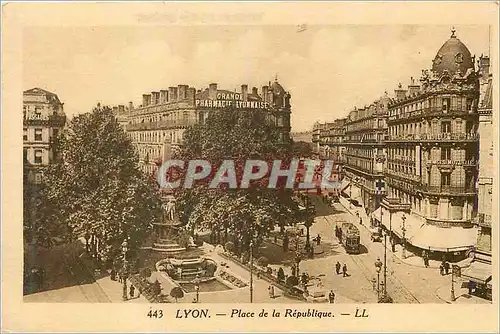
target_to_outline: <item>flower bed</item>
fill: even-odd
[[[219,275],[220,278],[230,283],[234,286],[238,288],[242,288],[247,286],[247,284],[225,271],[221,271]]]
[[[297,296],[290,291],[290,288],[285,285],[284,282],[279,282],[276,276],[267,272],[267,268],[260,268],[254,265],[253,269],[259,277],[269,282],[270,283],[275,285],[283,291],[286,296],[292,297],[296,299],[302,300],[306,299],[301,296]],[[224,253],[220,253],[221,256],[229,260],[233,261],[242,267],[250,271],[250,267],[249,264],[244,264],[235,256]]]
[[[155,295],[152,290],[153,286],[153,284],[137,275],[131,275],[129,278],[132,284],[138,289],[140,289],[141,292],[147,300],[151,303],[169,303],[168,297],[160,294],[161,295]]]

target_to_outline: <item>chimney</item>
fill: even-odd
[[[395,90],[396,99],[399,100],[404,99],[406,95],[407,90],[403,89],[401,83],[399,83],[398,87],[399,88]]]
[[[209,99],[215,100],[217,97],[217,83],[213,83],[209,84]]]
[[[263,86],[262,89],[262,96],[263,102],[268,102],[270,101],[267,101],[268,97],[268,86]]]
[[[162,103],[163,104],[168,102],[168,90],[163,89],[161,90],[160,91],[160,103]]]
[[[252,94],[256,96],[258,96],[258,88],[257,87],[253,87],[252,90]]]
[[[490,70],[490,58],[487,56],[485,56],[481,55],[481,56],[479,59],[479,70],[483,80],[487,80],[489,78]]]
[[[129,111],[132,111],[134,108],[133,102],[130,101],[128,104]]]
[[[177,99],[177,87],[169,87],[168,96],[169,101],[176,101]]]
[[[419,85],[415,83],[415,81],[413,77],[411,77],[411,83],[408,87],[408,89],[409,95],[413,95],[418,93],[420,91],[420,87]]]
[[[160,93],[158,92],[153,92],[151,93],[152,99],[152,105],[155,105],[160,103],[159,98]]]
[[[187,91],[188,85],[178,85],[178,98],[179,100],[186,99],[187,95]]]
[[[192,100],[190,101],[194,101],[196,92],[196,89],[193,87],[189,88],[188,87],[187,94],[187,99]]]
[[[151,95],[149,94],[143,94],[143,104],[142,102],[143,107],[145,107],[151,104]]]
[[[243,101],[247,101],[248,99],[248,85],[244,84],[242,86],[241,84],[241,89],[242,99]]]

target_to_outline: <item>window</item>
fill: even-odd
[[[448,186],[450,185],[451,175],[450,173],[442,173],[441,176],[441,186]]]
[[[473,123],[471,121],[467,121],[466,124],[466,133],[472,133]]]
[[[35,129],[35,141],[42,141],[42,129]]]
[[[442,111],[446,112],[450,110],[450,98],[443,98],[442,101]]]
[[[23,149],[23,161],[24,163],[28,162],[28,151],[27,149]]]
[[[473,109],[473,99],[468,98],[466,101],[466,105],[467,111],[471,112]]]
[[[41,150],[35,150],[34,161],[35,164],[40,164],[42,163],[42,159],[43,151]]]
[[[36,116],[34,117],[38,119],[41,118],[41,108],[39,107],[35,107],[34,114]]]
[[[25,127],[23,130],[23,141],[28,141],[28,131]]]
[[[447,147],[449,148],[442,147],[441,150],[441,160],[451,160],[451,148]]]
[[[447,121],[445,121],[441,123],[441,132],[444,133],[450,133],[451,131],[451,122]]]
[[[53,129],[53,139],[55,139],[59,136],[58,135],[59,130],[57,129]]]

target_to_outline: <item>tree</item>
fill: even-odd
[[[219,185],[218,189],[208,189],[208,185],[224,160],[230,159],[234,161],[236,178],[240,181],[244,171],[245,162],[251,159],[267,161],[270,171],[274,160],[282,160],[282,168],[287,167],[293,157],[293,150],[290,142],[281,141],[279,131],[266,122],[266,112],[228,108],[211,113],[204,124],[198,124],[184,131],[184,148],[174,157],[186,162],[193,159],[201,159],[210,161],[213,170],[205,180],[198,182],[190,189],[178,189],[176,194],[178,206],[185,223],[191,228],[211,230],[215,236],[223,235],[222,244],[228,241],[228,235],[241,236],[241,240],[237,240],[238,250],[248,251],[250,243],[254,241],[254,247],[258,248],[263,239],[273,229],[276,222],[291,224],[298,222],[301,217],[298,205],[293,199],[292,189],[285,189],[285,178],[278,179],[277,189],[268,189],[269,174],[261,179],[251,182],[249,189],[229,189],[226,184]],[[185,176],[181,170],[181,179]]]
[[[183,298],[184,297],[184,293],[182,289],[179,287],[173,287],[170,292],[170,296],[174,298],[175,298],[176,302],[177,302],[179,298]]]
[[[74,237],[82,236],[90,230],[100,246],[100,257],[114,257],[121,252],[121,244],[126,237],[129,249],[136,249],[151,231],[152,223],[160,217],[161,207],[157,186],[153,179],[142,174],[137,165],[138,160],[131,141],[116,120],[110,108],[98,106],[91,112],[79,115],[73,118],[59,138],[56,149],[60,154],[61,159],[46,169],[43,180],[41,198],[38,208],[41,213],[40,224],[60,226],[59,231]]]

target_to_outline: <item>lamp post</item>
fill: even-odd
[[[377,260],[374,264],[377,272],[377,297],[380,298],[380,273],[382,265],[382,261],[381,263],[380,258],[377,258]]]
[[[406,217],[404,213],[403,212],[402,221],[402,238],[403,243],[402,258],[405,259],[406,259],[406,241],[405,234],[406,230],[405,225]]]
[[[253,241],[251,241],[250,244],[250,289],[250,303],[253,303]]]
[[[196,303],[200,302],[199,301],[199,291],[200,285],[199,287],[200,282],[200,278],[199,274],[197,274],[195,279],[194,280],[194,286],[196,293]]]
[[[302,259],[301,254],[299,247],[299,236],[297,236],[296,239],[296,249],[295,253],[296,271],[296,275],[298,278],[300,274],[299,267],[300,263]]]
[[[454,285],[454,276],[455,268],[452,267],[451,282],[451,301],[455,301],[456,300],[455,296]]]
[[[310,218],[308,217],[305,222],[304,224],[306,228],[306,241],[305,248],[308,253],[309,251],[311,246],[310,243],[310,227],[312,226],[313,222],[312,218]],[[308,208],[309,210],[309,207]]]
[[[388,282],[387,281],[387,234],[384,234],[384,283]],[[385,297],[387,294],[387,287],[385,283],[383,286],[383,296]]]
[[[128,244],[127,239],[124,239],[124,240],[122,244],[123,260],[123,291],[122,298],[125,302],[128,298],[127,297],[127,266],[126,253],[128,249]]]

